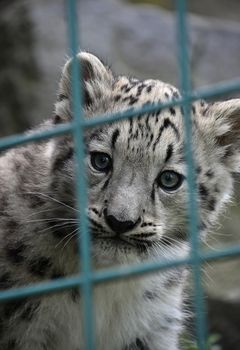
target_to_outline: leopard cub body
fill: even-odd
[[[188,233],[188,221],[186,212],[188,193],[186,163],[184,153],[184,129],[182,108],[178,106],[139,115],[135,118],[89,128],[85,132],[86,157],[85,162],[88,181],[88,207],[86,211],[90,225],[92,265],[94,269],[123,266],[142,262],[185,257],[189,253]],[[0,291],[72,275],[79,272],[76,237],[78,210],[75,189],[76,177],[72,136],[66,135],[6,151],[0,158]],[[135,278],[100,284],[94,287],[93,294],[94,301],[96,346],[98,350],[175,350],[179,349],[179,336],[184,321],[183,302],[187,272],[184,266]],[[191,109],[193,149],[196,168],[196,189],[198,196],[199,218],[199,233],[202,240],[232,193],[233,175],[239,168],[239,124],[240,100],[234,100],[210,104],[200,101],[193,104]],[[16,300],[0,304],[0,349],[25,350],[85,350],[83,335],[82,300],[78,289],[70,289],[59,293]],[[79,53],[78,58],[81,62],[83,77],[84,107],[83,112],[86,118],[104,114],[108,115],[156,103],[163,103],[181,97],[177,89],[158,80],[141,81],[121,76],[117,77],[96,57],[88,53]],[[72,64],[69,60],[63,70],[54,117],[40,126],[39,130],[49,129],[60,123],[72,121],[69,71]]]

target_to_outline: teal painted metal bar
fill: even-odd
[[[25,134],[15,135],[7,137],[0,139],[0,150],[4,150],[30,142],[36,142],[42,139],[46,139],[51,137],[60,136],[67,133],[73,132],[73,127],[71,123],[66,123],[66,124],[57,126],[49,130],[41,131],[31,132],[31,134]],[[173,101],[166,103],[147,106],[134,110],[131,109],[125,112],[121,113],[112,114],[111,118],[105,115],[101,115],[94,117],[90,119],[82,120],[79,123],[84,127],[92,127],[99,124],[110,123],[123,119],[128,118],[133,118],[137,115],[154,112],[160,109],[168,108],[172,106],[181,105],[185,102],[185,99],[178,99],[180,100]],[[200,99],[206,99],[211,98],[216,96],[220,96],[227,93],[232,93],[240,91],[240,80],[234,80],[222,84],[214,85],[209,87],[198,89],[194,91],[188,95],[188,101],[194,101]]]
[[[183,105],[184,115],[185,137],[185,153],[187,164],[187,178],[189,194],[188,197],[188,206],[189,228],[190,236],[192,265],[194,288],[193,303],[195,310],[195,322],[198,346],[199,350],[204,350],[206,342],[206,323],[204,297],[201,275],[201,268],[199,252],[198,224],[199,220],[198,215],[198,210],[196,194],[197,193],[195,179],[195,167],[192,149],[192,134],[191,109],[190,101],[188,103],[188,95],[190,94],[191,88],[189,64],[188,45],[187,19],[186,18],[186,0],[177,0],[177,12],[178,58],[180,77],[181,92],[186,101]]]
[[[90,245],[90,240],[87,217],[85,208],[87,208],[87,183],[85,173],[83,129],[82,126],[83,115],[82,110],[82,101],[81,76],[81,66],[77,57],[78,51],[78,37],[77,4],[75,0],[69,0],[67,8],[68,16],[68,28],[71,56],[73,57],[72,64],[71,78],[72,86],[72,105],[74,118],[73,123],[74,128],[73,132],[75,144],[75,151],[77,163],[76,170],[76,177],[78,180],[76,186],[79,211],[79,227],[78,236],[79,250],[81,258],[79,262],[79,268],[82,272],[83,280],[81,287],[82,287],[83,312],[84,328],[84,336],[85,348],[89,350],[95,350],[94,342],[95,342],[93,323],[93,310],[91,270]]]
[[[91,275],[91,279],[93,283],[103,283],[106,281],[111,281],[117,279],[127,278],[147,273],[157,272],[163,269],[169,269],[177,266],[186,265],[191,265],[192,261],[191,257],[186,257],[188,258],[168,261],[169,260],[163,260],[156,262],[151,262],[128,266],[116,269],[105,269],[95,272],[93,271]],[[77,276],[61,278],[54,281],[42,283],[34,284],[28,287],[15,288],[10,290],[0,292],[0,302],[2,302],[18,298],[24,298],[24,297],[61,291],[67,289],[75,287],[84,283],[84,279],[82,275]],[[209,261],[216,261],[220,259],[227,259],[237,257],[240,255],[240,246],[223,249],[225,250],[201,252],[199,259],[202,264]]]

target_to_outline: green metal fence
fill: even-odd
[[[197,341],[199,350],[204,350],[206,342],[206,317],[201,278],[201,265],[207,261],[240,255],[240,245],[217,251],[201,251],[198,240],[198,215],[194,178],[194,161],[191,150],[191,137],[190,102],[202,98],[207,98],[233,92],[240,91],[240,80],[232,81],[192,92],[190,82],[190,76],[188,60],[188,41],[186,0],[176,0],[176,31],[178,46],[178,60],[181,92],[182,96],[181,100],[173,101],[159,105],[147,106],[141,109],[128,111],[112,115],[111,118],[101,115],[86,121],[81,114],[81,104],[82,104],[79,67],[76,56],[79,49],[77,10],[77,0],[67,0],[68,34],[71,54],[73,58],[72,85],[74,120],[70,123],[58,126],[53,129],[28,135],[15,135],[0,140],[0,150],[6,149],[26,143],[48,138],[72,132],[75,140],[78,177],[77,192],[80,210],[79,217],[79,249],[79,265],[81,265],[81,274],[48,282],[41,283],[25,287],[8,290],[0,292],[0,302],[30,296],[54,292],[70,288],[77,287],[81,288],[84,308],[83,312],[85,336],[85,350],[95,350],[93,318],[92,289],[93,285],[107,281],[161,270],[183,265],[190,265],[193,271],[194,291],[194,302],[196,318],[196,329]],[[83,209],[87,203],[87,186],[85,178],[82,174],[84,167],[83,131],[86,128],[105,123],[109,123],[126,118],[133,118],[138,115],[177,105],[182,105],[184,110],[186,139],[185,147],[188,166],[187,179],[190,190],[188,199],[189,231],[191,239],[191,252],[187,258],[172,261],[164,260],[152,263],[151,262],[114,269],[101,270],[96,272],[91,270],[90,243],[87,218]]]

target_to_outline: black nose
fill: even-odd
[[[119,221],[116,217],[112,215],[108,215],[107,211],[105,208],[104,213],[105,219],[109,227],[115,232],[119,234],[121,234],[131,230],[135,227],[140,220],[139,218],[136,222],[128,220],[126,221]]]

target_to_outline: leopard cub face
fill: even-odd
[[[183,110],[180,105],[112,123],[102,125],[87,129],[85,133],[86,151],[85,163],[88,180],[88,214],[92,243],[93,257],[101,264],[117,262],[136,262],[146,258],[169,257],[185,254],[188,250],[188,233],[187,202],[188,197],[187,170],[184,149],[185,132]],[[198,101],[193,104],[191,110],[193,148],[196,170],[196,192],[199,210],[199,232],[204,239],[207,230],[215,221],[220,211],[231,195],[233,179],[231,174],[238,169],[238,117],[240,106],[240,100],[232,100],[208,105],[205,101]],[[157,80],[148,80],[142,81],[121,76],[117,77],[96,57],[87,53],[80,53],[78,57],[83,69],[84,116],[88,118],[99,115],[123,112],[130,108],[138,109],[147,105],[162,103],[181,98],[180,93],[176,88]],[[73,154],[73,143],[69,137],[64,137],[56,144],[59,154],[55,160],[54,175],[58,195],[64,201],[64,193],[71,194],[70,202],[76,205],[72,188],[75,182]],[[64,67],[60,83],[59,96],[55,111],[59,122],[71,120],[70,74],[71,60]]]

